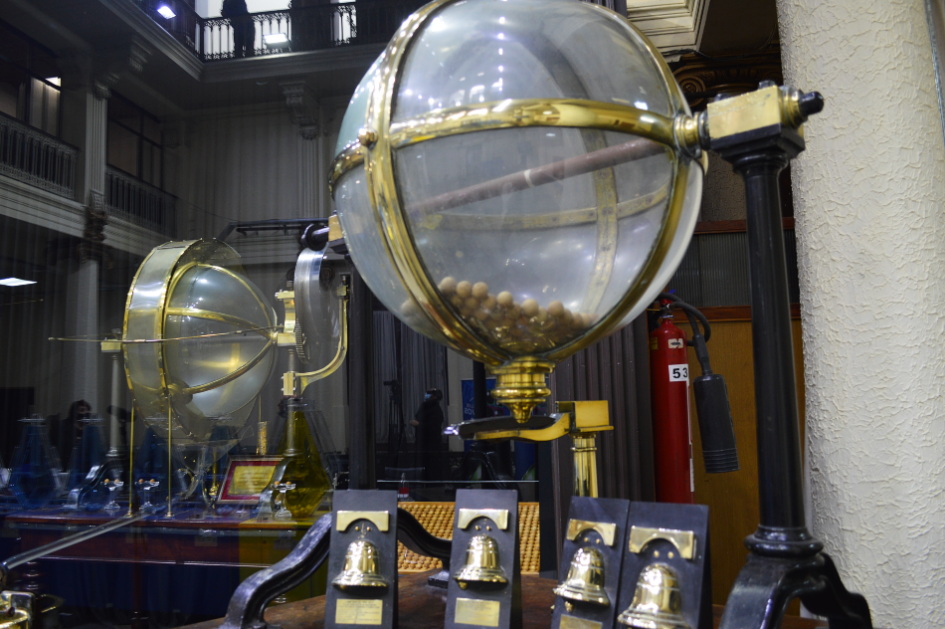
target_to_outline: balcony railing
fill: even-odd
[[[386,43],[407,16],[424,4],[428,0],[358,0],[346,3],[291,7],[284,10],[250,14],[239,18],[202,18],[181,0],[131,0],[203,61],[209,61],[292,52],[329,49],[341,46]],[[176,16],[167,20],[157,10],[162,6],[169,6]],[[266,36],[285,35],[283,44]],[[295,0],[296,6],[305,0]]]
[[[72,199],[75,193],[75,172],[78,149],[4,114],[0,114],[0,173],[56,194]]]
[[[105,201],[109,213],[134,223],[159,232],[165,236],[173,238],[176,230],[176,197],[109,166],[106,170],[106,192]]]

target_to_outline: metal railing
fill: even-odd
[[[176,229],[176,197],[112,167],[106,167],[106,187],[105,202],[109,213],[157,231],[168,237],[174,237]]]
[[[0,173],[56,194],[73,199],[75,194],[75,172],[78,149],[56,138],[6,115],[0,113]]]
[[[297,6],[305,0],[294,0],[294,6],[284,10],[250,14],[239,18],[202,18],[181,0],[131,0],[200,59],[209,61],[292,52],[328,49],[341,46],[386,43],[407,16],[427,2],[424,0],[357,0],[349,3]],[[166,5],[175,13],[175,17],[166,20],[157,10]],[[266,36],[285,35],[285,41],[278,43]]]

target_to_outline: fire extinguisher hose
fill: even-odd
[[[685,312],[692,328],[692,339],[688,344],[693,347],[702,372],[701,376],[694,378],[692,383],[700,431],[705,469],[707,473],[722,473],[739,470],[739,464],[734,431],[734,427],[725,380],[720,374],[714,374],[711,368],[706,343],[711,335],[711,326],[702,312],[671,293],[660,293],[659,299],[673,302],[672,306]]]

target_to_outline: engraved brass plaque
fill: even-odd
[[[508,510],[502,509],[477,509],[461,508],[458,515],[457,526],[461,529],[465,530],[473,520],[479,517],[485,517],[491,519],[497,526],[501,530],[506,530],[508,526],[508,520],[509,514]]]
[[[602,624],[599,622],[580,618],[564,614],[561,616],[560,629],[602,629]]]
[[[336,527],[338,531],[344,531],[355,521],[361,519],[367,520],[375,524],[380,532],[388,532],[390,515],[388,511],[337,511]]]
[[[492,601],[463,598],[457,598],[455,610],[455,623],[462,624],[492,627],[496,627],[499,625],[500,605],[499,601]]]
[[[378,599],[374,600],[356,599],[338,599],[336,609],[335,620],[336,624],[354,625],[381,625],[383,613],[383,600]]]

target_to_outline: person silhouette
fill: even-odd
[[[426,391],[424,399],[410,423],[416,430],[416,441],[418,457],[418,463],[424,468],[423,475],[424,480],[446,480],[442,468],[442,460],[443,446],[442,435],[444,415],[440,405],[443,395],[439,389],[432,388]]]
[[[229,19],[233,32],[234,49],[233,54],[237,58],[254,56],[255,52],[255,27],[246,4],[246,0],[223,0],[221,11],[221,16]]]

